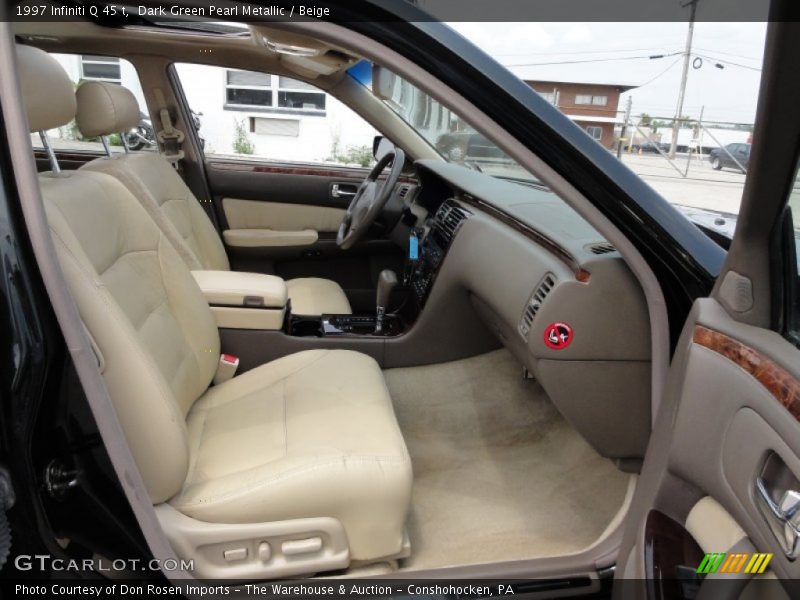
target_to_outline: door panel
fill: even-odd
[[[794,292],[800,288],[796,249],[800,241],[800,226],[786,205],[798,183],[800,116],[795,109],[800,99],[800,81],[795,75],[800,54],[799,25],[785,19],[793,2],[773,0],[767,32],[764,65],[748,172],[734,237],[711,298],[698,299],[685,323],[675,353],[620,550],[615,596],[627,598],[702,598],[800,597],[800,417],[800,345],[793,336],[793,317],[800,313],[800,305]],[[660,541],[646,526],[656,510],[672,520],[705,554],[698,565],[696,553],[668,563],[666,569],[654,570],[653,549]]]
[[[640,524],[623,545],[622,555],[631,559],[621,575],[625,578],[651,578],[649,598],[682,597],[663,592],[680,589],[670,584],[653,585],[651,580],[679,578],[678,567],[692,576],[701,564],[674,564],[672,572],[654,572],[652,559],[653,535],[647,525],[656,510],[687,530],[704,553],[729,553],[740,542],[752,544],[753,553],[773,553],[767,569],[781,578],[800,577],[800,563],[787,558],[782,538],[775,535],[756,488],[757,478],[765,476],[765,468],[779,456],[783,472],[766,478],[774,501],[778,504],[789,483],[800,479],[800,351],[777,333],[734,321],[715,299],[702,299],[696,303],[677,349],[670,378],[672,382],[656,425],[643,471],[640,493],[631,516]],[[641,593],[630,580],[619,588],[620,597],[633,597]],[[719,509],[699,517],[691,515],[702,503],[718,505]],[[743,562],[740,578],[754,575],[744,573],[750,558]],[[697,561],[696,552],[685,559]]]
[[[240,160],[226,161],[210,157],[206,162],[209,182],[216,196],[248,200],[279,202],[346,209],[350,201],[350,197],[332,195],[332,186],[337,183],[355,185],[359,185],[369,173],[369,169],[355,168],[341,168],[310,164],[304,165],[292,165],[266,161]]]
[[[345,252],[339,249],[335,240],[337,230],[352,197],[347,194],[359,186],[368,173],[367,169],[343,168],[308,165],[284,165],[268,162],[208,159],[206,163],[208,177],[231,265],[234,270],[277,274],[286,279],[302,277],[320,277],[334,280],[343,287],[354,310],[358,312],[374,312],[376,283],[379,272],[387,268],[402,272],[404,256],[402,250],[389,240],[367,239]]]
[[[336,232],[345,214],[345,208],[281,202],[246,200],[225,197],[222,201],[223,209],[229,229],[268,229],[276,231],[291,231],[312,230],[318,233],[329,233]]]

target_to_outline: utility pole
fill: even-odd
[[[694,27],[695,16],[697,7],[699,0],[689,0],[688,4],[691,8],[689,23],[684,54],[684,60],[675,117],[672,128],[672,139],[669,154],[669,159],[674,159],[676,152],[681,121],[679,120],[682,116],[685,91],[687,83]]]
[[[629,124],[631,115],[632,105],[632,96],[629,96],[627,100],[626,110],[623,125],[621,129],[620,138],[617,149],[617,158],[621,158],[623,144],[623,140],[625,139]],[[628,146],[630,149],[632,139],[628,141]],[[633,133],[632,131],[631,137],[633,137]]]

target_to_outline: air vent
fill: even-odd
[[[544,302],[547,296],[555,286],[557,282],[556,276],[548,272],[543,278],[529,299],[523,312],[518,328],[520,333],[525,340],[527,338],[537,313]]]
[[[600,255],[605,254],[616,251],[615,247],[611,244],[606,242],[602,243],[594,244],[588,247],[589,251],[596,255]]]
[[[437,227],[445,239],[448,244],[453,238],[457,230],[462,223],[469,215],[467,211],[451,201],[446,201],[439,209],[436,214]]]
[[[405,198],[411,188],[409,187],[411,186],[402,186],[399,190],[398,194],[400,198]]]

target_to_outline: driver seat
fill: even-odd
[[[141,203],[178,252],[190,270],[231,270],[225,249],[214,226],[196,198],[167,159],[157,153],[142,152],[95,159],[80,168],[110,174],[123,183]],[[96,81],[86,81],[79,86],[76,93],[77,103],[76,123],[84,137],[90,138],[124,132],[137,125],[140,119],[139,105],[131,91],[119,85]],[[285,281],[292,312],[300,315],[351,314],[352,310],[344,291],[335,281],[319,278],[298,278]]]

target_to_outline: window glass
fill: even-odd
[[[114,83],[121,83],[121,68],[120,59],[115,57],[108,57],[92,55],[81,55],[81,62],[82,79],[106,81]]]
[[[555,93],[553,92],[539,92],[540,96],[547,101],[552,104],[555,104]]]
[[[51,56],[57,60],[68,74],[76,88],[84,80],[104,81],[124,86],[134,94],[139,105],[142,119],[137,127],[129,131],[111,135],[107,137],[112,152],[123,152],[122,138],[123,134],[130,147],[134,150],[144,150],[157,151],[152,125],[149,118],[141,85],[136,70],[130,62],[116,57],[93,55],[63,54],[52,53]],[[56,151],[105,152],[99,138],[84,138],[74,120],[67,125],[48,132],[50,143]],[[32,134],[31,139],[34,148],[42,148],[42,143],[38,134]]]
[[[789,290],[789,305],[786,310],[787,316],[787,332],[789,337],[796,345],[800,346],[800,171],[798,171],[793,184],[788,203],[792,218],[794,235],[794,269],[792,269],[791,281],[788,282]]]
[[[590,136],[597,140],[602,140],[602,128],[595,126],[588,126],[586,129]]]
[[[250,159],[254,158],[287,162],[319,163],[368,167],[372,162],[372,144],[377,131],[341,102],[309,83],[286,76],[230,69],[206,65],[182,63],[174,65],[190,107],[202,121],[201,135],[205,141],[204,151],[207,156]]]
[[[270,88],[272,78],[270,75],[261,73],[236,70],[228,70],[226,74],[227,78],[227,82],[229,86],[260,87]]]
[[[747,176],[762,69],[767,22],[715,22],[703,18],[692,25],[692,41],[688,54],[684,48],[690,25],[685,20],[628,23],[588,22],[455,22],[448,24],[542,96],[589,135],[588,126],[602,128],[601,145],[706,232],[711,231],[713,240],[732,236]],[[451,143],[441,144],[443,156],[462,157],[466,143],[450,154]],[[733,161],[725,152],[728,143],[744,145]],[[668,0],[686,7],[707,4],[706,0]],[[480,158],[467,151],[466,164],[473,164]]]

